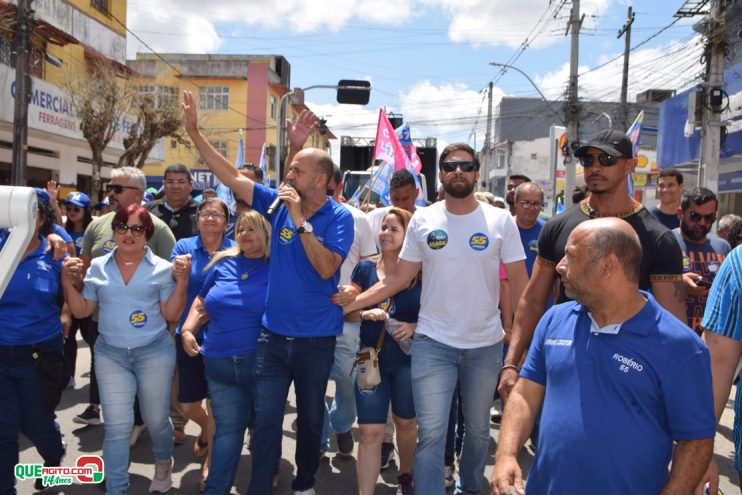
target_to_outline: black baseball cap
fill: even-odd
[[[612,156],[618,157],[633,158],[633,146],[629,137],[624,133],[620,131],[611,129],[604,129],[589,136],[586,143],[582,145],[575,151],[574,156],[579,157],[584,156],[589,148],[596,148]]]

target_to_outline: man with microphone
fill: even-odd
[[[327,186],[333,174],[333,161],[327,152],[312,148],[303,149],[291,157],[284,183],[277,192],[245,177],[214,149],[198,129],[196,106],[192,93],[185,91],[183,101],[186,131],[208,166],[226,186],[270,221],[272,226],[270,251],[271,257],[266,307],[262,322],[263,329],[258,339],[256,362],[256,411],[253,446],[252,474],[248,494],[267,495],[271,493],[272,479],[278,468],[284,410],[290,384],[294,382],[297,406],[297,441],[296,454],[297,474],[291,485],[295,493],[313,494],[314,478],[318,465],[324,410],[324,396],[334,356],[335,338],[343,329],[342,309],[329,300],[337,290],[340,267],[352,244],[354,228],[353,218],[348,210],[327,198]],[[309,133],[315,123],[310,113],[302,115],[296,125],[289,124],[289,132]]]

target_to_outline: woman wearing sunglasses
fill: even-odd
[[[202,468],[202,480],[200,484],[201,492],[205,489],[205,480],[208,474],[212,454],[210,448],[213,431],[213,419],[202,405],[203,400],[207,397],[207,386],[202,355],[189,356],[185,351],[182,344],[181,330],[192,304],[202,287],[206,274],[206,267],[217,252],[230,248],[235,245],[234,241],[225,237],[225,232],[228,226],[229,209],[221,199],[211,198],[201,202],[197,208],[197,227],[199,232],[197,236],[180,239],[174,247],[171,259],[181,255],[191,255],[191,265],[186,304],[176,331],[176,349],[178,377],[178,392],[177,399],[181,409],[187,418],[199,425],[201,431],[193,445],[193,453],[197,458],[207,455]],[[198,345],[203,342],[203,332],[198,334]]]
[[[212,449],[212,462],[206,483],[206,493],[218,495],[229,493],[233,484],[246,430],[254,415],[255,399],[255,370],[257,341],[261,326],[260,321],[264,311],[268,281],[271,227],[265,218],[254,210],[241,214],[236,223],[236,246],[216,254],[207,267],[209,271],[182,327],[182,342],[184,350],[191,356],[202,355],[216,427]],[[204,314],[209,318],[208,328],[202,327]],[[200,332],[205,335],[199,340],[197,336]],[[262,455],[254,450],[252,455]]]
[[[85,230],[92,220],[91,200],[86,194],[79,192],[71,192],[65,199],[66,220],[64,228],[71,238],[75,248],[75,256],[79,257],[82,247]],[[91,335],[92,316],[80,319],[72,317],[70,326],[65,332],[64,354],[71,372],[70,386],[74,386],[77,351],[77,343],[76,334],[79,329],[84,340],[92,349],[95,336]],[[90,424],[100,424],[99,419],[92,419]]]
[[[186,256],[176,258],[172,264],[154,255],[146,245],[155,230],[149,213],[136,203],[120,210],[113,216],[112,227],[116,247],[109,253],[92,261],[85,277],[82,293],[76,287],[83,270],[82,260],[76,258],[65,261],[63,283],[70,309],[75,317],[84,318],[99,308],[99,333],[94,349],[95,367],[104,414],[105,433],[103,447],[107,493],[119,495],[128,492],[129,439],[134,423],[133,408],[135,396],[139,397],[142,415],[152,441],[155,464],[155,474],[149,488],[149,492],[165,492],[171,488],[173,428],[169,415],[170,393],[175,364],[175,350],[165,321],[177,321],[184,309],[191,260]]]

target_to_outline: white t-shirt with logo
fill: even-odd
[[[349,211],[352,214],[354,222],[354,236],[352,245],[346,257],[341,266],[341,271],[339,285],[345,285],[350,284],[351,274],[361,258],[372,256],[377,253],[376,244],[366,215],[360,210],[345,203],[342,203]]]
[[[504,337],[498,306],[500,287],[499,277],[500,263],[510,263],[526,259],[516,224],[507,210],[480,203],[474,211],[465,215],[456,215],[446,211],[445,202],[439,202],[417,212],[410,222],[400,256],[404,260],[422,263],[422,285],[421,308],[416,332],[453,347],[467,349],[489,346],[501,341]]]

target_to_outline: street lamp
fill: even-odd
[[[541,97],[544,101],[549,107],[556,116],[559,121],[562,125],[566,125],[565,121],[537,86],[534,82],[525,72],[518,68],[514,66],[506,64],[501,63],[491,62],[490,65],[498,67],[502,67],[512,69],[524,76],[536,90]]]
[[[281,96],[279,103],[279,116],[276,128],[277,128],[276,144],[277,148],[274,157],[274,169],[276,173],[276,185],[280,184],[281,178],[281,166],[280,168],[281,155],[284,145],[286,115],[287,111],[286,106],[286,102],[289,97],[296,95],[303,101],[304,92],[314,89],[334,89],[338,92],[336,98],[338,103],[365,105],[369,102],[371,86],[369,81],[357,80],[340,80],[337,85],[314,85],[303,88],[295,88]]]

